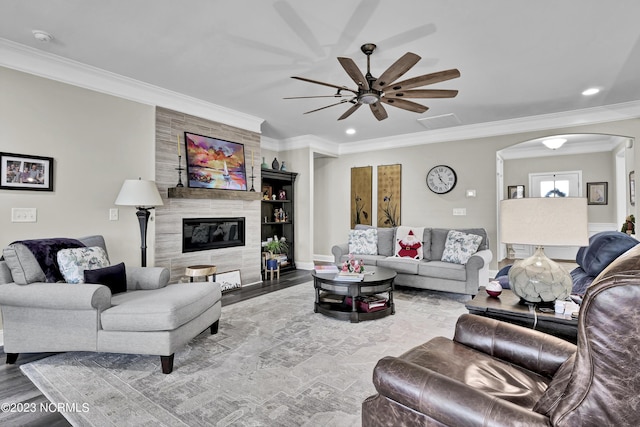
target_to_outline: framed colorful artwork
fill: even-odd
[[[185,132],[184,137],[187,156],[187,165],[188,187],[193,188],[203,188],[233,190],[247,190],[246,172],[244,148],[243,144],[227,141],[212,137]]]

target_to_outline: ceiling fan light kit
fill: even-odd
[[[385,120],[388,116],[381,103],[417,113],[424,113],[429,108],[414,101],[409,101],[404,98],[454,98],[457,94],[458,90],[419,89],[412,89],[460,77],[460,73],[457,69],[453,69],[422,75],[399,82],[395,82],[414,66],[422,58],[414,53],[408,52],[391,65],[377,78],[373,77],[370,72],[370,57],[376,48],[376,44],[368,43],[361,46],[361,50],[367,57],[367,71],[364,75],[351,58],[341,57],[337,58],[342,67],[357,86],[356,90],[347,87],[296,76],[291,78],[337,89],[335,95],[287,97],[283,99],[291,99],[337,97],[351,97],[332,104],[303,113],[306,114],[348,102],[354,104],[337,119],[340,120],[346,119],[362,105],[369,105],[374,116],[379,120]],[[350,94],[342,94],[343,90]]]

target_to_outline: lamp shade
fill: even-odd
[[[565,299],[572,291],[572,280],[570,275],[561,265],[550,259],[544,253],[543,246],[584,246],[588,245],[587,201],[583,198],[530,198],[528,199],[518,199],[502,200],[500,209],[501,239],[502,243],[536,245],[537,247],[533,255],[527,259],[516,261],[510,269],[508,274],[510,286],[513,292],[528,303],[549,303],[555,300]]]
[[[500,204],[500,234],[502,243],[535,245],[542,246],[588,246],[587,198],[566,197],[564,198],[526,198],[502,200]]]
[[[117,197],[115,203],[116,205],[129,206],[134,206],[142,208],[164,205],[162,199],[158,191],[154,181],[144,180],[139,179],[137,180],[125,180]]]

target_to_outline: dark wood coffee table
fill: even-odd
[[[573,318],[569,315],[561,315],[554,312],[542,312],[537,306],[520,303],[520,298],[510,290],[506,289],[497,298],[489,296],[482,286],[478,293],[466,306],[469,313],[483,316],[531,328],[556,336],[576,344],[578,320]]]
[[[363,280],[355,282],[342,280],[334,273],[320,273],[312,272],[316,294],[315,299],[314,312],[319,313],[342,320],[349,320],[353,323],[381,318],[391,314],[395,314],[395,308],[393,300],[394,280],[397,274],[393,270],[380,267],[366,266],[366,273]],[[386,307],[376,311],[365,312],[358,310],[356,302],[357,297],[373,295],[383,293],[389,293]],[[323,302],[320,297],[322,291],[339,296],[351,297],[351,303],[339,302]]]

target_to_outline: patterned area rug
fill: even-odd
[[[466,311],[464,305],[469,296],[418,290],[403,289],[395,292],[396,314],[386,318],[354,324],[313,313],[314,290],[310,282],[223,307],[218,335],[200,334],[184,349],[176,353],[173,374],[165,375],[160,372],[159,357],[153,356],[82,352],[63,353],[21,366],[22,370],[53,403],[66,405],[65,418],[77,426],[361,426],[361,402],[376,391],[372,383],[372,372],[377,360],[386,355],[398,355],[438,335],[452,337],[456,318]]]

